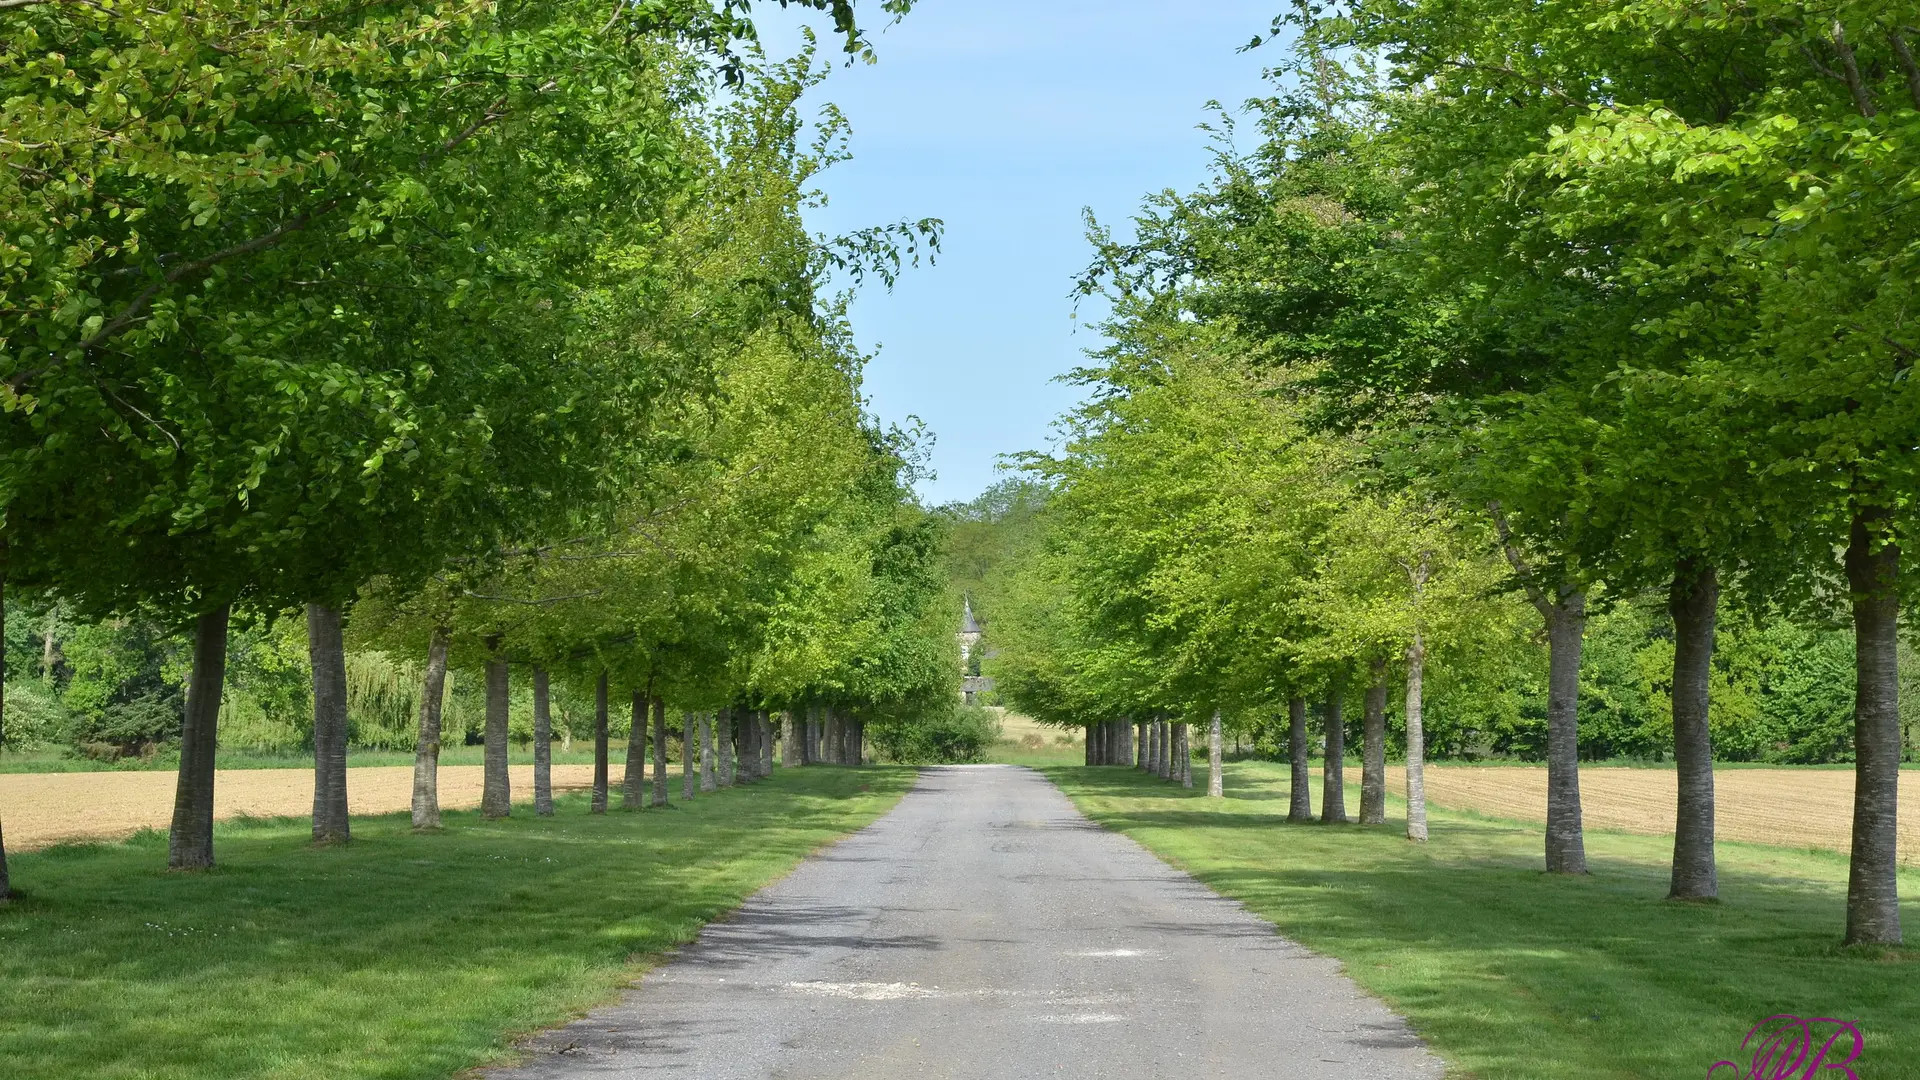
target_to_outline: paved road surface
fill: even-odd
[[[898,808],[878,822],[805,863],[648,977],[619,1004],[534,1040],[525,1066],[491,1071],[490,1080],[595,1080],[636,1077],[928,1080],[935,1078],[1350,1078],[1368,1080],[1439,1077],[1443,1068],[1396,1017],[1338,973],[1336,965],[1278,937],[1269,926],[1152,857],[1131,840],[1093,825],[1039,774],[1009,766],[930,768]]]

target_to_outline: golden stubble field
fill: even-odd
[[[177,775],[170,771],[28,774],[0,774],[0,821],[9,850],[30,850],[62,842],[121,839],[144,828],[167,829],[170,824]],[[220,770],[216,775],[215,817],[301,817],[312,813],[313,775],[309,769]],[[349,768],[349,810],[356,815],[381,814],[410,809],[413,769],[409,766]],[[479,766],[442,766],[438,769],[440,801],[445,810],[479,806],[484,770]],[[556,792],[591,787],[592,765],[555,765],[551,773]],[[532,798],[532,765],[511,767],[511,784],[516,801]]]
[[[1743,769],[1720,769],[1715,776],[1717,838],[1724,840],[1848,852],[1854,779],[1851,769]],[[1676,773],[1661,769],[1586,766],[1581,769],[1582,813],[1586,827],[1659,835],[1672,833],[1676,795]],[[1432,806],[1529,821],[1544,821],[1547,773],[1543,766],[1466,767],[1441,765],[1426,769],[1427,796]],[[1900,805],[1900,857],[1903,862],[1920,863],[1920,773],[1903,772]],[[1389,767],[1388,786],[1395,795],[1405,795],[1404,768]],[[1359,769],[1347,770],[1351,812],[1357,813]]]

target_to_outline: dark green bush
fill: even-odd
[[[869,736],[878,752],[886,759],[906,764],[973,763],[984,761],[987,751],[1000,737],[1001,727],[998,714],[987,708],[956,703],[950,710],[906,721],[894,721],[869,728]]]

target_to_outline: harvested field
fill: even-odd
[[[1803,848],[1849,851],[1854,777],[1850,770],[1798,769],[1730,769],[1715,772],[1716,830],[1718,839]],[[1672,770],[1586,766],[1580,769],[1584,824],[1588,827],[1657,835],[1672,833],[1677,777]],[[1466,767],[1430,766],[1425,774],[1429,802],[1434,806],[1520,820],[1544,821],[1547,775],[1545,767]],[[1920,793],[1919,776],[1906,774],[1900,801],[1900,857],[1903,862],[1920,864]],[[1388,787],[1397,795],[1405,795],[1404,768],[1389,768]],[[1357,813],[1359,769],[1348,769],[1349,797]]]
[[[166,829],[170,826],[176,779],[170,772],[92,772],[0,775],[0,818],[9,850],[30,850],[61,842],[120,839],[145,828]],[[216,818],[304,816],[312,813],[313,775],[310,769],[242,769],[217,772],[215,810]],[[409,810],[411,801],[412,767],[351,767],[348,784],[350,809],[356,816]],[[484,769],[477,766],[443,766],[438,770],[441,807],[455,809],[479,806]],[[588,788],[592,782],[592,765],[554,765],[552,775],[556,791]],[[513,766],[510,774],[516,800],[531,800],[532,766]]]

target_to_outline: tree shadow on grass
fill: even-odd
[[[14,859],[14,876],[31,887],[33,906],[0,914],[0,1058],[10,1075],[241,1077],[276,1071],[328,1076],[447,1075],[499,1052],[506,1031],[537,1028],[603,999],[633,975],[632,961],[690,941],[706,923],[834,837],[877,816],[912,780],[911,770],[790,770],[751,788],[700,796],[680,813],[588,815],[583,798],[563,797],[553,819],[519,808],[505,821],[450,811],[440,834],[413,835],[405,814],[356,819],[353,845],[315,850],[305,821],[253,821],[217,830],[217,869],[201,874],[164,873],[164,838]],[[864,948],[917,948],[925,942],[861,940]],[[752,947],[786,947],[764,934]]]

